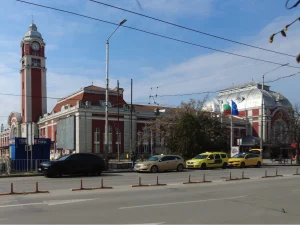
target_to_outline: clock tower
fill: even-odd
[[[47,107],[46,78],[46,70],[45,43],[40,32],[38,32],[37,26],[32,22],[28,30],[25,35],[21,41],[21,71],[20,69],[21,77],[21,103],[22,124],[25,125],[29,123],[38,123],[39,117],[44,115],[47,111]],[[23,138],[26,135],[25,130],[22,125],[22,134]]]

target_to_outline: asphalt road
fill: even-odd
[[[142,187],[136,188],[126,187],[109,190],[100,190],[73,192],[65,190],[57,190],[47,194],[11,196],[1,196],[0,201],[0,223],[6,224],[46,223],[103,224],[193,224],[204,223],[208,224],[231,223],[251,224],[256,223],[262,224],[269,223],[300,223],[300,189],[299,184],[300,176],[285,176],[266,179],[253,179],[240,181],[222,182],[215,182],[204,184],[176,184],[159,187]]]
[[[51,191],[56,190],[60,190],[76,188],[80,188],[80,180],[83,179],[83,187],[99,187],[101,183],[101,179],[103,179],[104,185],[113,187],[130,186],[137,183],[140,176],[142,184],[155,184],[157,175],[160,183],[171,184],[177,184],[188,181],[188,176],[191,175],[191,181],[203,180],[203,174],[205,174],[207,180],[216,181],[221,181],[229,178],[230,171],[232,175],[232,178],[241,177],[244,170],[244,177],[255,178],[263,177],[266,169],[268,175],[275,175],[277,168],[278,174],[285,175],[293,175],[298,167],[292,166],[280,166],[276,167],[256,168],[234,169],[228,169],[222,170],[223,169],[204,170],[206,171],[198,170],[187,170],[184,172],[167,172],[154,174],[148,173],[137,173],[133,172],[123,173],[105,173],[101,176],[79,177],[46,178],[42,176],[38,177],[30,177],[8,178],[0,178],[0,192],[6,192],[10,191],[10,184],[14,183],[14,190],[18,192],[29,191],[35,190],[35,183],[38,182],[40,190],[47,190]]]

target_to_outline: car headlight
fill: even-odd
[[[50,167],[52,165],[49,163],[42,163],[41,166],[46,167]]]
[[[143,166],[150,166],[150,164],[143,164]]]

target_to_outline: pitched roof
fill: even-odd
[[[94,91],[105,91],[106,89],[102,87],[91,85],[89,86],[87,86],[83,88],[83,90]],[[109,92],[113,93],[117,92],[117,88],[113,88],[115,89],[109,89]],[[120,90],[124,90],[123,88],[119,88]]]
[[[149,111],[154,112],[156,108],[161,109],[166,109],[167,107],[156,106],[150,105],[145,105],[133,104],[133,107],[134,105],[136,111]]]

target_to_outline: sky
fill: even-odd
[[[277,67],[277,65],[244,58],[170,40],[129,29],[121,26],[110,40],[110,51],[109,70],[110,88],[115,88],[119,79],[126,101],[130,104],[130,80],[133,79],[133,102],[137,104],[156,104],[174,107],[192,98],[201,100],[205,98],[205,94],[178,96],[162,96],[221,90],[235,85],[239,85],[249,82],[262,82],[262,74]],[[0,123],[6,124],[10,112],[21,111],[20,84],[20,61],[21,55],[20,42],[33,19],[46,44],[47,92],[48,97],[64,97],[88,85],[94,85],[105,87],[106,40],[117,26],[11,0],[2,0],[0,11]],[[300,25],[298,21],[288,29],[286,38],[278,34],[271,45],[268,37],[273,33],[283,29],[285,25],[299,17],[300,7],[290,10],[285,8],[285,0],[225,0],[139,0],[142,10],[135,0],[99,0],[99,1],[174,23],[207,33],[272,50],[297,56],[300,52]],[[27,0],[31,2],[74,12],[114,23],[127,19],[124,25],[167,36],[200,45],[247,56],[298,67],[299,69],[284,67],[266,75],[265,81],[300,72],[300,66],[293,57],[268,52],[214,38],[135,15],[86,0]],[[289,99],[292,104],[300,102],[299,75],[271,83],[271,90],[279,92]],[[57,100],[48,99],[48,111],[51,112]],[[149,99],[149,95],[158,96]]]

